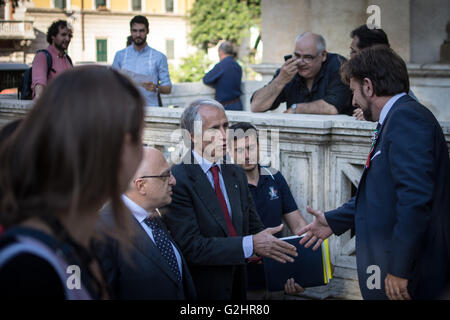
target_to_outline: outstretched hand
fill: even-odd
[[[307,205],[306,211],[315,217],[314,221],[303,228],[299,231],[298,235],[300,236],[305,233],[305,236],[301,239],[300,244],[305,246],[307,248],[314,244],[313,250],[317,250],[321,245],[323,241],[329,237],[333,233],[326,220],[323,212],[313,209]]]
[[[256,254],[274,259],[284,264],[287,261],[291,262],[295,261],[289,256],[297,256],[296,247],[283,240],[280,240],[273,235],[279,232],[284,228],[282,223],[279,227],[267,228],[253,236],[253,249]]]

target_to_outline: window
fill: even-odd
[[[166,55],[167,59],[174,59],[174,40],[172,39],[166,39]]]
[[[97,39],[96,42],[97,60],[97,62],[107,62],[107,40],[105,39]]]
[[[142,0],[132,0],[132,10],[135,11],[142,11]]]
[[[104,0],[95,0],[95,3],[96,9],[105,9],[107,8],[107,4],[106,2],[108,1]]]
[[[172,0],[165,0],[165,12],[169,12],[173,13],[174,11],[174,1]]]
[[[66,9],[66,0],[54,0],[54,7],[60,9]]]

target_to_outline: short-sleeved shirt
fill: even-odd
[[[46,49],[50,54],[52,58],[52,68],[48,74],[47,58],[46,54],[42,52],[37,53],[33,61],[32,66],[32,82],[31,87],[33,91],[33,97],[34,95],[34,89],[37,84],[40,84],[46,86],[51,80],[64,71],[72,69],[73,67],[65,53],[61,54],[53,45],[49,45]]]
[[[152,82],[160,85],[161,86],[171,86],[172,84],[170,78],[166,56],[162,53],[146,45],[141,51],[136,50],[133,44],[126,48],[117,52],[114,59],[112,67],[117,70],[123,71],[132,77],[135,76],[134,80],[137,82]],[[139,89],[146,101],[146,106],[159,106],[157,93],[149,91],[139,85]]]
[[[257,211],[265,227],[275,227],[281,224],[283,215],[294,211],[298,209],[297,205],[293,197],[289,187],[285,179],[280,172],[271,168],[259,166],[260,176],[257,186],[249,184],[249,188],[253,197]],[[276,234],[276,236],[280,236],[280,234]]]
[[[268,110],[273,110],[279,107],[281,103],[286,102],[288,108],[297,103],[306,103],[316,101],[322,99],[326,102],[336,107],[339,114],[344,114],[351,115],[353,111],[351,93],[349,86],[342,82],[339,70],[342,63],[345,59],[344,57],[333,53],[327,53],[327,59],[322,65],[318,74],[315,78],[311,92],[307,87],[305,79],[297,73],[289,83],[285,86],[272,105]],[[271,81],[277,77],[280,72],[279,68]]]
[[[205,75],[203,79],[204,84],[212,86],[215,88],[215,99],[222,103],[226,103],[234,100],[239,98],[241,94],[241,89],[242,69],[232,56],[228,56],[214,66],[214,68]]]

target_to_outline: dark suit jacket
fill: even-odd
[[[130,213],[130,224],[132,228],[133,237],[129,249],[126,253],[120,249],[118,241],[107,237],[105,242],[96,242],[95,249],[107,281],[112,292],[112,299],[118,299],[155,300],[178,300],[182,299],[195,300],[196,296],[195,288],[185,260],[182,256],[183,286],[178,282],[169,265],[161,254],[159,250],[137,220]],[[106,227],[111,226],[113,222],[111,207],[108,205],[102,211],[102,215],[100,223],[106,225]],[[104,225],[99,227],[100,231]],[[177,247],[180,253],[182,251]]]
[[[191,270],[199,300],[222,300],[231,299],[232,290],[242,292],[242,299],[245,299],[246,282],[245,271],[246,260],[244,256],[242,241],[244,236],[256,233],[265,229],[257,213],[248,187],[246,175],[240,167],[231,164],[221,165],[222,174],[230,202],[232,214],[232,220],[238,236],[234,237],[229,237],[225,218],[213,188],[199,165],[185,162],[172,167],[172,172],[176,179],[177,183],[173,190],[172,202],[169,206],[169,211],[165,216],[166,224],[174,238],[181,248]]]
[[[409,96],[403,96],[393,106],[383,123],[369,168],[364,171],[360,181],[356,197],[338,209],[326,213],[326,219],[335,234],[339,235],[355,225],[356,231],[356,253],[359,282],[362,295],[365,299],[386,299],[384,280],[387,273],[400,277],[409,279],[408,290],[413,299],[430,298],[438,298],[450,280],[449,243],[450,223],[450,165],[448,149],[441,127],[431,112]],[[379,266],[381,272],[380,289],[369,289],[366,282],[375,283],[370,277],[375,273],[366,269],[372,265]]]

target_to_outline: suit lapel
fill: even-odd
[[[236,174],[232,167],[229,165],[225,164],[221,165],[222,171],[222,177],[223,177],[232,212],[232,221],[237,234],[242,236],[242,215],[240,207],[240,194],[239,187],[237,183]]]
[[[190,177],[193,181],[193,185],[196,192],[198,196],[214,218],[221,227],[226,235],[229,235],[227,226],[223,212],[213,188],[205,174],[201,168],[198,164],[193,164],[189,165],[185,165]]]
[[[146,232],[136,219],[132,217],[133,222],[132,224],[133,238],[132,243],[135,248],[152,261],[170,278],[176,283],[179,284],[174,273],[171,270],[169,265],[165,259],[161,254],[159,249],[154,243]]]
[[[384,127],[385,127],[389,120],[392,113],[392,112],[396,106],[405,102],[405,100],[412,99],[409,95],[405,95],[397,100],[391,108],[387,114],[379,130],[378,138],[373,148],[375,154],[376,147],[380,144],[383,137],[382,135]],[[356,200],[358,200],[359,191],[361,187],[361,186],[365,181],[368,172],[369,169],[365,168],[359,182],[356,195]]]

